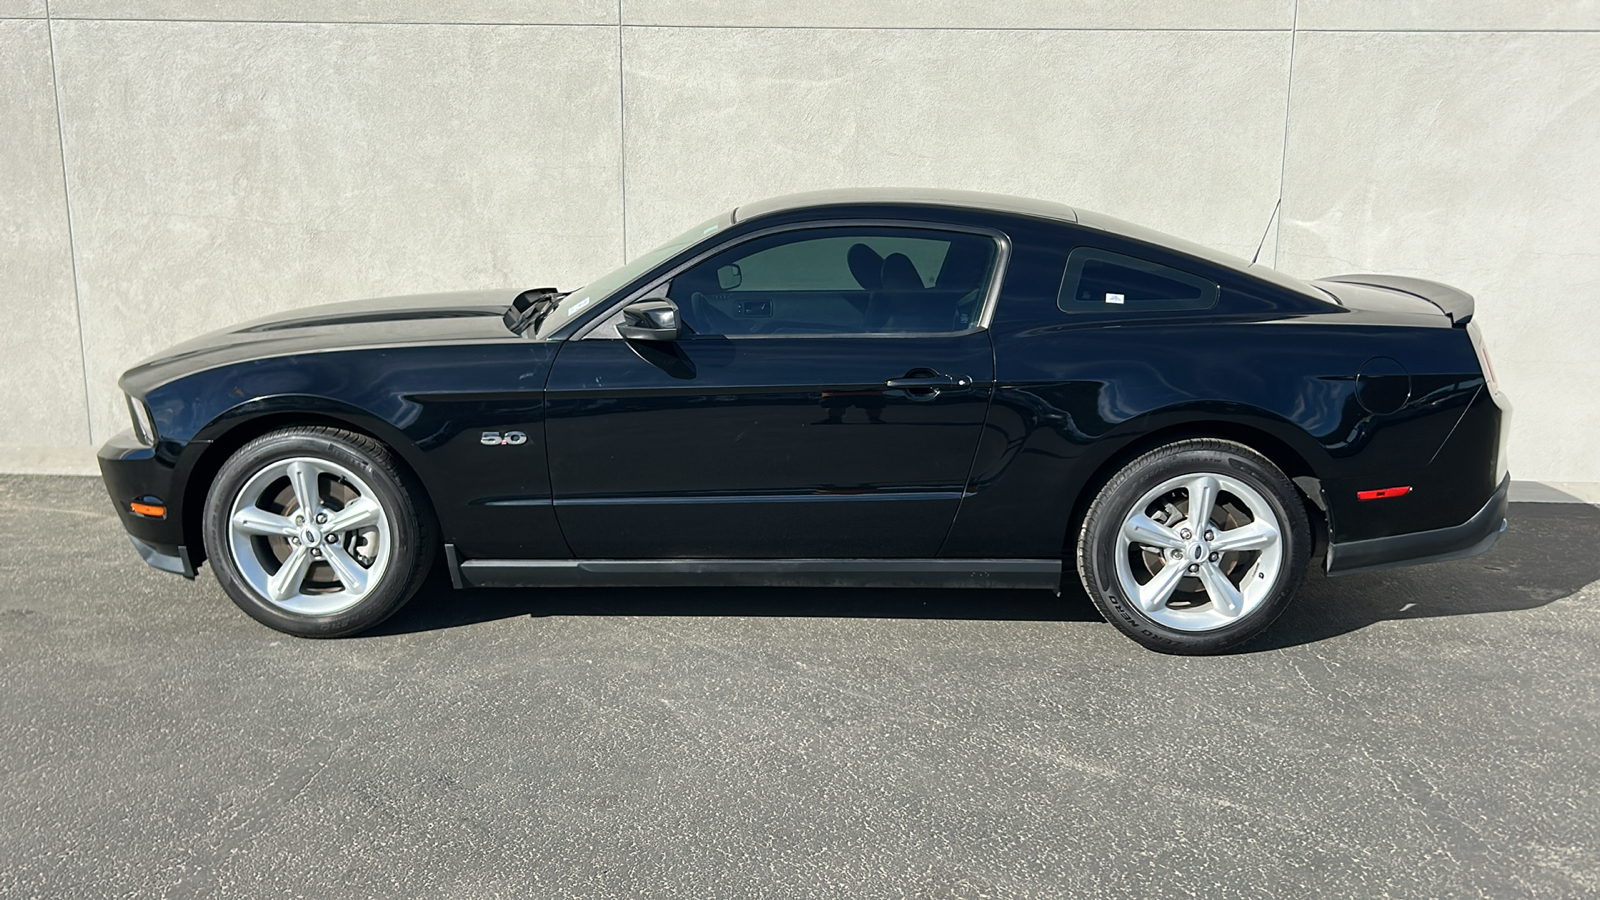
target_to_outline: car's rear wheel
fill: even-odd
[[[246,613],[279,631],[306,637],[337,637],[365,630],[389,617],[413,596],[433,558],[433,531],[431,517],[413,501],[412,481],[384,445],[362,435],[327,427],[301,427],[269,433],[244,445],[223,464],[208,495],[204,520],[205,549],[221,586]]]
[[[1215,439],[1192,439],[1163,446],[1130,461],[1104,485],[1090,507],[1077,540],[1078,569],[1086,591],[1109,622],[1146,647],[1173,653],[1216,653],[1238,646],[1266,629],[1290,601],[1306,571],[1311,543],[1307,514],[1288,478],[1264,457],[1242,444]]]

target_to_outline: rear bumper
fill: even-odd
[[[1491,497],[1479,511],[1460,525],[1413,533],[1330,544],[1327,551],[1326,570],[1328,575],[1341,575],[1387,568],[1436,562],[1469,557],[1483,553],[1493,546],[1507,526],[1507,507],[1510,478],[1507,473]]]

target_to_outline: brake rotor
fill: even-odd
[[[331,565],[320,558],[311,563],[301,589],[302,594],[315,594],[335,592],[344,589]],[[372,561],[372,549],[375,545],[377,530],[374,525],[345,532],[340,537],[341,546],[360,564],[368,567]],[[342,480],[324,475],[321,493],[330,512],[337,512],[360,495]],[[268,488],[270,492],[276,489],[270,506],[262,506],[270,511],[291,518],[299,513],[298,503],[288,478]],[[264,536],[257,539],[265,542],[268,553],[276,562],[274,570],[286,560],[293,549],[287,537],[275,536]]]
[[[1199,531],[1195,526],[1187,521],[1188,501],[1187,491],[1175,490],[1146,508],[1145,513],[1155,521],[1175,529],[1185,527]],[[1222,491],[1214,505],[1211,518],[1205,527],[1220,532],[1234,529],[1251,521],[1249,514],[1231,494]],[[1167,606],[1180,609],[1206,605],[1210,600],[1198,576],[1185,576],[1180,579]],[[1235,570],[1246,571],[1257,551],[1230,551],[1222,554],[1215,567],[1232,581]],[[1141,545],[1136,552],[1147,575],[1153,576],[1165,566],[1166,562],[1161,550]]]

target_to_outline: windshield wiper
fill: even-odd
[[[553,287],[543,287],[524,291],[516,297],[503,313],[504,325],[515,334],[522,334],[531,327],[536,328],[569,292],[562,292]]]

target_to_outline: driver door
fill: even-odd
[[[866,225],[785,229],[748,238],[687,267],[649,293],[676,303],[685,332],[675,341],[622,339],[614,328],[619,315],[561,348],[546,389],[546,425],[553,498],[560,526],[577,558],[915,558],[936,556],[961,502],[993,386],[993,353],[983,319],[995,293],[1004,243],[997,235],[924,226]]]

